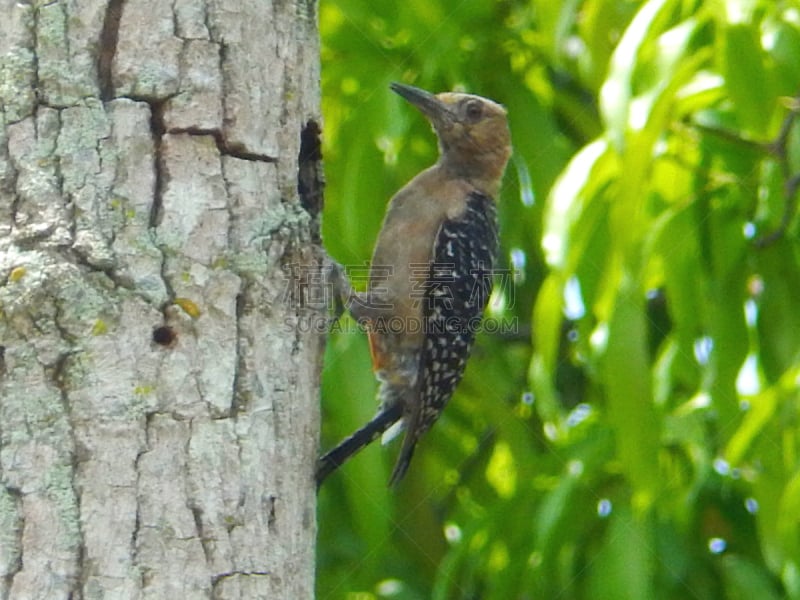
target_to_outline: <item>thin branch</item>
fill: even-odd
[[[744,147],[768,154],[778,162],[785,181],[784,188],[784,209],[778,228],[757,238],[754,243],[757,248],[764,248],[774,243],[784,235],[789,227],[797,211],[797,193],[800,186],[800,173],[792,174],[788,147],[791,132],[800,111],[800,94],[786,103],[790,113],[784,118],[779,132],[775,139],[768,142],[761,142],[748,139],[733,131],[711,127],[696,123],[693,127],[702,132]]]
[[[797,194],[800,183],[800,172],[792,175],[788,147],[790,135],[794,124],[800,111],[800,95],[789,104],[790,111],[784,120],[777,138],[769,145],[769,149],[779,162],[785,182],[784,187],[784,209],[780,223],[777,228],[755,240],[756,248],[764,248],[774,243],[784,235],[789,227],[797,211]]]

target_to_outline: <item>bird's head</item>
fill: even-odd
[[[415,106],[429,119],[439,139],[440,157],[439,164],[446,170],[475,184],[479,189],[493,196],[497,193],[503,173],[511,153],[511,142],[506,110],[500,105],[483,97],[462,93],[448,92],[435,95],[415,87],[392,82],[391,89]]]

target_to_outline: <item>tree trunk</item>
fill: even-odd
[[[0,598],[310,598],[313,594],[315,503],[313,472],[317,448],[320,336],[300,326],[302,292],[315,282],[291,280],[319,264],[317,200],[318,43],[314,0],[114,0],[0,1],[0,324]]]

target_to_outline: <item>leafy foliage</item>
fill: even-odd
[[[328,481],[320,493],[318,598],[485,598],[800,598],[800,312],[793,306],[800,296],[797,202],[800,170],[800,4],[795,0],[533,0],[379,3],[339,0],[321,5],[327,186],[324,232],[328,252],[347,265],[366,265],[388,198],[414,174],[435,160],[435,140],[421,116],[388,91],[389,80],[402,80],[434,91],[461,88],[502,101],[509,109],[515,152],[500,202],[503,266],[515,273],[499,283],[488,317],[497,326],[482,333],[464,380],[439,424],[427,435],[398,494],[385,489],[394,452],[371,447]],[[328,447],[373,416],[375,388],[364,338],[346,318],[330,336],[323,383],[323,445]]]

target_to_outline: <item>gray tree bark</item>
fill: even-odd
[[[291,278],[319,265],[316,129],[319,114],[318,43],[314,0],[64,0],[38,1],[0,0],[0,353],[0,598],[249,598],[301,599],[313,597],[315,502],[313,471],[317,449],[320,336],[299,325],[306,316],[300,300],[308,282]]]

